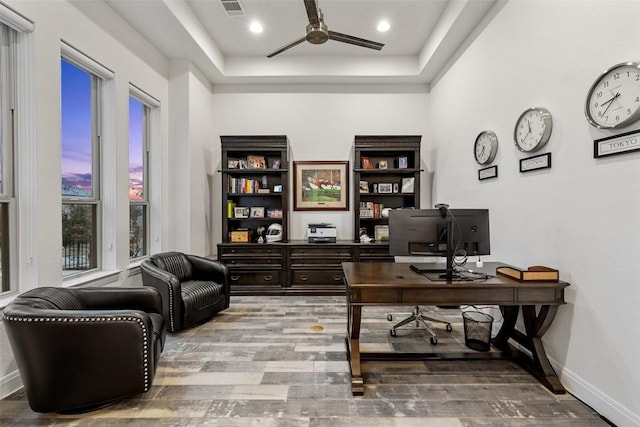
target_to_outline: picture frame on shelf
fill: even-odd
[[[415,177],[403,177],[401,183],[401,193],[414,193],[414,191]]]
[[[399,169],[404,169],[408,168],[408,157],[406,156],[399,156],[397,159]]]
[[[250,210],[250,217],[253,218],[264,218],[265,214],[265,208],[263,207],[251,207]]]
[[[295,161],[294,166],[294,210],[302,211],[322,210],[349,211],[349,182],[348,161]]]
[[[234,218],[248,218],[249,216],[249,208],[247,207],[235,207],[234,210]]]
[[[359,189],[360,193],[369,193],[369,186],[368,181],[361,180],[359,183]]]
[[[361,157],[361,163],[362,169],[371,169],[373,168],[373,164],[370,158],[368,157]]]
[[[388,169],[388,162],[385,160],[380,160],[378,164],[378,169]]]
[[[239,169],[240,167],[240,160],[238,159],[231,159],[231,158],[227,160],[227,168],[230,169]]]
[[[399,184],[398,182],[394,182],[393,185],[393,193],[399,193]]]
[[[266,213],[268,218],[281,218],[283,217],[283,213],[282,209],[276,208],[269,208]]]
[[[378,193],[383,194],[389,194],[393,193],[393,187],[392,183],[379,183],[378,186]]]
[[[247,155],[247,160],[248,168],[253,169],[266,169],[266,162],[264,156],[254,155]]]
[[[240,159],[239,162],[239,168],[242,169],[248,169],[248,164],[246,159]]]
[[[280,165],[281,165],[280,159],[273,159],[271,162],[271,169],[278,170],[276,169],[280,169]]]

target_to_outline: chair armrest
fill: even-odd
[[[188,260],[191,262],[193,269],[193,275],[196,280],[211,280],[224,285],[225,293],[228,300],[230,293],[230,284],[228,267],[219,261],[193,255],[186,255]]]
[[[130,288],[122,287],[94,287],[92,288],[75,288],[72,290],[83,303],[87,309],[99,309],[108,310],[112,309],[131,310],[140,310],[145,312],[162,314],[162,301],[160,292],[156,289],[151,287],[134,287]]]
[[[182,289],[181,284],[176,276],[158,267],[151,260],[145,260],[140,265],[140,269],[142,280],[144,286],[154,288],[160,293],[162,302],[162,314],[166,321],[168,330],[173,331],[181,328],[181,320],[183,316],[181,303],[182,299],[181,294]]]

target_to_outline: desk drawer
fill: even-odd
[[[251,286],[259,285],[280,286],[281,284],[281,270],[266,270],[258,272],[254,271],[232,270],[230,272],[230,282],[232,287]]]
[[[344,280],[344,276],[342,270],[292,270],[292,286],[316,285],[323,284],[321,285],[343,286]]]
[[[339,258],[345,258],[349,261],[352,257],[352,250],[350,246],[341,246],[330,244],[325,245],[317,245],[319,246],[309,245],[301,246],[297,247],[295,246],[291,248],[291,257],[307,257],[314,258],[312,257],[324,258],[328,257]]]
[[[274,256],[281,257],[283,252],[283,246],[259,245],[243,245],[239,244],[236,246],[225,246],[219,247],[219,253],[222,257],[231,256]]]
[[[253,269],[274,268],[281,268],[281,259],[277,258],[269,259],[271,258],[248,257],[244,258],[238,257],[229,258],[223,257],[221,260],[224,264],[231,268],[234,267],[249,267]]]

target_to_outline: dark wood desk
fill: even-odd
[[[350,364],[352,389],[353,394],[364,394],[364,387],[361,369],[361,360],[422,359],[466,359],[495,358],[495,353],[472,352],[452,354],[438,353],[419,354],[405,353],[361,353],[360,348],[360,331],[363,306],[407,305],[499,305],[504,319],[498,334],[492,339],[492,344],[501,351],[497,356],[514,358],[548,388],[559,395],[565,391],[548,359],[541,339],[554,319],[558,306],[564,304],[564,290],[569,284],[565,282],[529,282],[523,283],[501,276],[478,281],[432,281],[410,269],[410,264],[385,262],[373,263],[344,262],[342,265],[345,279],[348,307],[347,347]],[[484,267],[476,270],[495,275],[495,268],[502,263],[484,263]],[[515,327],[521,306],[526,333],[519,332]],[[530,357],[509,343],[511,338],[532,353]]]

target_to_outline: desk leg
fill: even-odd
[[[546,305],[541,306],[537,316],[535,306],[531,305],[527,305],[523,307],[523,317],[526,333],[526,347],[532,352],[533,361],[534,375],[548,388],[555,393],[560,394],[567,392],[559,380],[547,357],[542,340],[542,336],[546,333],[556,315],[558,307],[557,305],[550,306]]]
[[[512,335],[515,327],[519,312],[519,306],[499,306],[503,317],[503,321],[500,329],[495,338],[492,339],[492,344],[504,352],[510,355],[510,349],[508,342]]]
[[[352,392],[353,395],[360,395],[364,394],[364,388],[361,370],[361,365],[359,341],[360,330],[361,322],[362,306],[349,304],[348,306],[349,314],[348,318],[347,347],[350,364]]]

